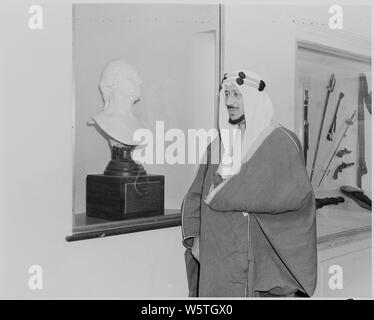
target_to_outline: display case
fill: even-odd
[[[73,218],[72,235],[66,237],[68,241],[178,226],[181,222],[180,210],[184,196],[193,180],[199,158],[189,160],[185,148],[173,149],[177,141],[182,147],[190,129],[213,129],[217,122],[218,85],[221,72],[221,48],[220,5],[201,5],[197,6],[170,4],[159,5],[145,4],[74,4],[73,9],[73,58],[75,99],[74,104],[74,137]],[[126,107],[130,112],[125,112],[124,102],[111,110],[107,107],[100,84],[104,71],[119,61],[125,61],[135,69],[140,82],[137,89],[140,93],[137,102]],[[147,145],[147,149],[119,146],[113,146],[107,128],[127,128],[136,121],[121,122],[125,119],[137,119],[139,123],[138,137]],[[108,120],[108,126],[96,126],[104,117]],[[144,169],[134,170],[134,161]],[[171,154],[171,162],[165,155]],[[118,87],[110,84],[106,88]]]
[[[369,57],[361,56],[338,50],[300,43],[297,50],[296,105],[298,124],[298,134],[302,137],[307,170],[314,189],[320,191],[336,190],[347,185],[357,187],[371,194],[371,82],[371,61]]]
[[[372,165],[371,144],[371,58],[310,43],[299,43],[297,49],[296,69],[295,106],[296,131],[302,141],[306,168],[316,195],[316,207],[318,250],[318,281],[314,297],[371,297],[371,180]]]

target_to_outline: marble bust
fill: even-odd
[[[138,144],[133,139],[133,135],[136,130],[142,127],[138,118],[134,115],[133,110],[134,106],[140,99],[141,90],[139,89],[142,82],[135,67],[130,64],[124,59],[117,59],[109,62],[105,67],[102,73],[100,81],[99,88],[103,98],[104,104],[102,111],[92,118],[94,123],[108,138],[111,146],[116,144],[129,145],[134,145]]]
[[[143,166],[133,161],[131,157],[131,152],[138,146],[138,141],[133,141],[134,132],[138,129],[144,128],[141,124],[141,119],[135,116],[133,109],[135,105],[140,99],[140,86],[142,82],[135,67],[130,64],[124,59],[117,59],[109,62],[105,67],[101,76],[99,87],[104,103],[103,110],[93,117],[89,124],[94,124],[100,133],[101,133],[108,139],[111,150],[111,159],[104,172],[105,175],[129,176],[134,175],[142,175],[147,174]]]
[[[102,111],[93,117],[91,122],[105,138],[109,141],[111,153],[111,159],[102,174],[89,174],[86,178],[86,215],[90,217],[109,220],[121,220],[164,215],[164,176],[152,174],[148,175],[142,164],[134,161],[131,156],[131,152],[137,147],[138,141],[132,140],[136,129],[143,129],[142,122],[142,117],[137,117],[134,111],[135,105],[140,98],[140,89],[141,81],[135,68],[124,59],[118,59],[109,62],[104,69],[101,76],[99,87],[104,103]]]

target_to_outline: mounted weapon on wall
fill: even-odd
[[[335,110],[333,119],[328,132],[327,139],[330,141],[334,140],[333,139],[333,133],[335,133],[336,129],[337,112],[338,112],[339,107],[340,103],[344,96],[344,93],[342,92],[340,92],[339,97]]]
[[[330,165],[340,146],[343,139],[346,135],[347,131],[348,131],[349,127],[353,125],[353,123],[356,113],[356,109],[352,114],[350,118],[346,119],[346,126],[338,142],[336,147],[333,152],[325,169],[322,177],[319,182],[318,187],[320,186],[322,182],[326,175],[326,171],[327,172]]]
[[[370,115],[372,114],[372,109],[371,105],[372,101],[372,92],[369,93],[368,90],[368,85],[366,77],[364,74],[361,74],[361,78],[362,77],[360,81],[361,81],[363,91],[364,99],[365,104]]]
[[[337,152],[336,151],[336,156],[340,158],[344,156],[345,154],[349,154],[353,151],[351,151],[346,148],[342,149]]]
[[[362,186],[362,176],[368,173],[365,158],[365,130],[364,101],[369,100],[370,107],[370,113],[371,111],[371,98],[369,99],[368,96],[369,96],[368,91],[367,82],[366,78],[364,74],[360,74],[359,79],[359,83],[358,106],[358,155],[357,178],[357,185],[360,189]]]
[[[335,75],[332,73],[330,77],[329,83],[327,87],[326,86],[327,91],[326,96],[321,122],[318,135],[316,148],[313,161],[310,178],[310,181],[312,181],[313,175],[314,173],[317,156],[320,143],[321,135],[325,118],[327,108],[329,99],[331,92],[333,92],[335,85],[336,82]]]
[[[307,154],[309,147],[309,131],[308,112],[308,103],[309,99],[308,90],[304,90],[304,155],[305,167],[307,164]]]
[[[345,169],[354,165],[355,164],[354,162],[348,163],[342,162],[335,170],[333,177],[336,180],[338,178],[338,174],[342,172]]]
[[[324,206],[328,205],[332,205],[332,204],[336,205],[340,203],[344,203],[345,201],[346,200],[342,197],[340,196],[338,197],[332,197],[320,198],[316,198],[316,209],[319,209],[323,207]]]
[[[372,201],[371,200],[365,193],[362,189],[352,186],[348,185],[340,186],[340,190],[346,195],[356,202],[359,206],[368,210],[371,212],[372,205]]]

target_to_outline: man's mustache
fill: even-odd
[[[240,108],[233,106],[232,106],[227,106],[227,109],[230,110],[235,110]]]

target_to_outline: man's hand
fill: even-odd
[[[195,237],[193,242],[193,244],[191,248],[191,252],[194,258],[198,261],[199,261],[199,237]]]

